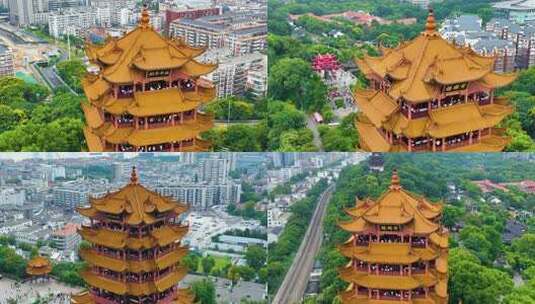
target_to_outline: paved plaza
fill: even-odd
[[[56,304],[70,304],[70,294],[80,292],[82,288],[74,288],[58,282],[52,279],[45,282],[30,282],[18,283],[13,280],[6,278],[0,279],[0,304],[9,304],[10,299],[17,301],[10,303],[25,304],[32,304],[39,298],[47,300],[41,303]],[[265,287],[261,284],[240,281],[234,289],[230,292],[230,281],[222,278],[210,278],[215,284],[218,303],[239,303],[241,299],[246,299],[259,301],[263,299],[265,294]],[[200,280],[207,277],[196,275],[188,274],[180,284],[185,287],[195,281]]]
[[[15,300],[17,304],[30,304],[39,298],[43,299],[44,298],[48,299],[47,303],[52,304],[65,304],[70,303],[70,294],[81,290],[78,288],[73,288],[58,282],[52,279],[45,282],[31,282],[19,283],[13,280],[6,278],[2,278],[0,281],[0,304],[8,304],[10,299]]]
[[[230,287],[231,283],[229,279],[210,277],[210,280],[214,283],[216,290],[216,299],[217,303],[240,303],[240,300],[244,299],[258,301],[265,299],[265,285],[251,282],[239,281],[237,285],[231,291]],[[206,276],[188,274],[181,283],[182,286],[188,286],[195,281],[198,281],[207,278]]]

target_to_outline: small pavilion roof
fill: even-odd
[[[52,270],[52,266],[50,262],[47,258],[39,255],[29,260],[26,267],[26,273],[29,275],[33,276],[37,276],[49,274]]]

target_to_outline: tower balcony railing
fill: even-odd
[[[411,151],[414,152],[423,152],[431,150],[432,147],[429,140],[429,142],[422,144],[415,145],[411,145]],[[399,145],[405,150],[409,151],[409,146],[407,142],[403,140],[399,140]]]
[[[422,152],[431,150],[430,149],[430,147],[429,143],[424,144],[416,145],[412,146],[412,151],[417,152]]]
[[[459,141],[454,143],[447,144],[445,149],[446,151],[454,149],[475,144],[477,144],[481,141],[476,137],[472,139],[472,141],[471,143],[469,139]],[[482,135],[483,137],[483,134]]]
[[[404,276],[404,275],[402,272],[401,274],[399,270],[395,271],[378,271],[377,274],[385,276]]]
[[[172,274],[174,270],[170,268],[168,268],[157,275],[154,273],[145,277],[141,277],[131,274],[127,274],[122,276],[122,277],[118,274],[111,273],[104,271],[100,271],[97,269],[92,269],[92,273],[96,275],[107,279],[112,280],[119,282],[132,283],[141,283],[152,282],[156,280],[156,279],[160,280]]]
[[[168,127],[172,126],[172,120],[168,120],[164,122],[150,123],[148,123],[148,129],[154,129]]]
[[[363,272],[368,272],[368,266],[356,266],[355,269],[356,271]]]
[[[424,274],[426,273],[425,268],[423,269],[412,269],[411,272],[413,274]]]
[[[116,259],[121,259],[123,258],[121,254],[122,253],[117,252],[113,252],[100,250],[98,248],[94,248],[93,251],[95,254],[111,258]]]
[[[400,296],[391,296],[383,295],[379,295],[378,299],[381,300],[397,300],[399,301],[408,300],[408,296],[407,298],[404,298]]]
[[[426,298],[426,297],[425,293],[415,293],[413,292],[411,296],[412,299],[419,299]]]

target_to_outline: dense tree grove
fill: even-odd
[[[255,103],[249,102],[251,101],[241,100],[235,97],[229,97],[220,99],[207,105],[206,111],[214,114],[216,119],[221,120],[228,121],[235,121],[257,119],[261,118],[259,111],[255,107]],[[261,106],[259,102],[257,107]]]
[[[87,266],[84,262],[79,262],[75,263],[69,262],[64,262],[53,265],[52,271],[51,275],[55,276],[58,280],[72,286],[85,286],[85,282],[83,280],[80,276],[80,272]]]
[[[10,77],[2,77],[0,81],[0,126],[0,151],[81,151],[83,142],[82,125],[82,112],[80,108],[80,98],[74,95],[61,90],[50,96],[50,92],[45,87],[34,84],[28,84],[19,79]]]
[[[216,304],[216,296],[215,285],[211,281],[207,279],[197,281],[193,282],[191,287],[192,291],[195,295],[195,302],[201,304]]]
[[[86,73],[86,68],[84,64],[81,60],[75,59],[77,60],[64,61],[57,64],[56,66],[59,76],[64,80],[66,84],[76,92],[82,95],[83,91],[81,84],[81,80]]]
[[[325,237],[319,257],[323,267],[323,272],[320,283],[321,293],[306,303],[332,303],[338,293],[346,287],[345,283],[338,278],[337,268],[348,262],[338,251],[335,246],[346,241],[349,235],[338,227],[336,223],[349,219],[343,209],[354,206],[356,197],[361,198],[370,197],[375,199],[389,186],[392,168],[398,168],[403,188],[436,201],[445,201],[443,223],[446,227],[458,229],[453,231],[450,238],[449,277],[450,303],[456,304],[460,302],[472,304],[497,303],[534,303],[535,295],[531,290],[535,284],[535,235],[529,227],[535,227],[533,219],[524,219],[529,232],[514,240],[511,245],[504,244],[502,237],[506,223],[510,216],[507,208],[514,206],[516,210],[535,211],[535,195],[524,193],[520,195],[515,187],[511,187],[509,192],[493,192],[486,195],[473,186],[472,180],[489,179],[496,182],[525,180],[534,177],[533,168],[524,166],[516,159],[504,159],[500,154],[444,154],[440,155],[408,154],[393,154],[386,156],[385,173],[369,173],[367,162],[345,168],[338,179],[335,192],[329,204],[324,224]],[[448,183],[456,185],[464,194],[460,201],[449,195]],[[512,276],[515,271],[524,278],[524,286],[514,288]],[[489,205],[490,197],[500,196],[502,202],[499,206]],[[273,265],[274,272],[284,273],[283,264]]]

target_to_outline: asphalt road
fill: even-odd
[[[272,303],[277,304],[289,304],[300,303],[304,294],[309,277],[313,267],[315,258],[319,251],[321,246],[323,234],[323,229],[322,225],[328,204],[334,189],[334,184],[327,188],[321,196],[317,205],[302,242],[291,266],[274,298]]]

